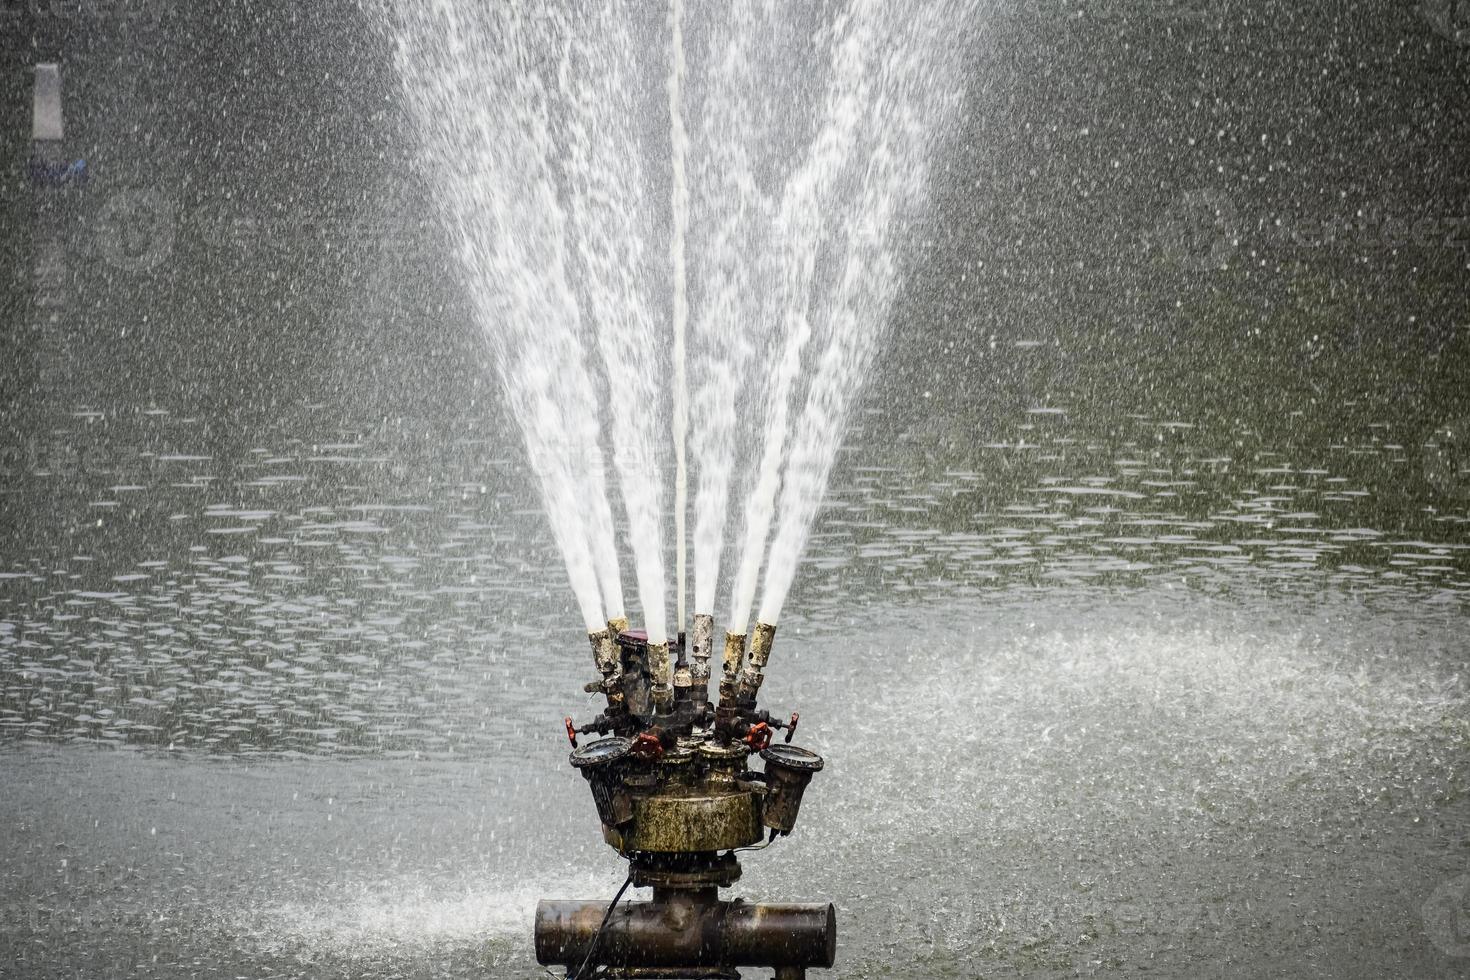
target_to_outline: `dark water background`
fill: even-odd
[[[938,169],[933,219],[910,230],[914,260],[886,350],[854,421],[779,642],[769,699],[802,710],[806,741],[829,759],[797,835],[747,862],[745,895],[836,900],[843,919],[842,976],[1136,975],[1449,976],[1470,972],[1466,596],[1470,594],[1470,27],[1455,4],[1032,2],[996,7],[975,35],[967,112]],[[455,161],[418,159],[399,109],[388,44],[352,3],[0,2],[5,54],[0,471],[0,976],[529,976],[529,910],[536,897],[610,894],[619,878],[557,739],[558,718],[584,706],[585,641],[433,212],[433,173]],[[87,187],[39,190],[26,180],[30,63],[62,61],[71,153],[89,160]]]

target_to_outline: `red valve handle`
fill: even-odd
[[[784,741],[789,744],[799,723],[799,713],[793,711],[784,737]]]
[[[759,722],[751,726],[743,741],[755,751],[762,751],[770,745],[772,734],[770,726],[765,722]]]
[[[574,749],[578,747],[577,734],[572,720],[569,716],[564,718],[565,729],[567,737],[571,745]]]
[[[664,754],[664,749],[659,736],[651,732],[645,732],[638,735],[630,748],[630,753],[646,760],[656,760]]]

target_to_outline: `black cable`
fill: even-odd
[[[778,836],[778,831],[772,829],[768,838],[763,842],[759,844],[733,848],[730,853],[764,849],[774,843]]]
[[[629,875],[614,897],[589,945],[588,950],[582,963],[574,973],[568,973],[566,980],[584,980],[583,972],[591,961],[597,948],[600,938],[623,895],[631,884],[632,876],[631,870]]]

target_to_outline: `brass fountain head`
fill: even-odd
[[[587,725],[565,724],[573,749],[569,762],[586,778],[596,806],[604,840],[629,862],[629,885],[654,889],[651,902],[541,901],[535,918],[535,949],[540,964],[565,966],[569,980],[609,977],[713,980],[739,977],[739,967],[773,968],[777,980],[801,980],[809,968],[831,968],[836,952],[835,910],[831,904],[771,904],[719,899],[719,889],[731,887],[742,874],[736,851],[767,844],[792,832],[805,790],[824,762],[816,754],[789,744],[771,745],[773,732],[784,728],[788,743],[799,719],[777,720],[754,704],[775,628],[758,623],[750,663],[742,677],[744,637],[727,636],[720,708],[707,701],[708,667],[713,640],[713,617],[693,618],[694,662],[687,666],[682,635],[677,643],[678,669],[671,668],[669,647],[649,645],[645,635],[621,627],[611,639],[593,634],[594,660],[602,678],[586,688],[608,694],[607,710]],[[579,745],[578,734],[607,736]],[[617,664],[608,663],[608,643],[617,649]],[[750,765],[758,756],[764,770]]]

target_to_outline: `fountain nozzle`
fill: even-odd
[[[696,613],[693,618],[691,635],[693,664],[691,670],[691,700],[701,704],[707,702],[709,695],[708,688],[713,641],[714,619],[710,613]]]
[[[741,701],[753,704],[763,681],[763,673],[771,654],[776,626],[772,624],[757,622],[751,641],[749,660],[742,673],[736,695]]]

